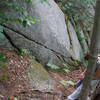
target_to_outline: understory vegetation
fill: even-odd
[[[94,9],[96,4],[96,0],[56,0],[57,2],[63,9],[68,16],[68,17],[72,22],[74,25],[77,21],[77,25],[78,23],[83,25],[84,28],[85,26],[86,31],[91,32],[91,24],[93,24],[94,13]]]
[[[78,40],[79,40],[82,47],[82,51],[80,53],[85,56],[86,54],[87,52],[88,54],[89,49],[88,49],[90,45],[90,39],[92,34],[92,30],[94,19],[94,11],[96,4],[96,0],[55,0],[62,10],[64,13],[66,18],[67,16],[68,20],[70,20],[73,25],[75,30],[77,34]],[[87,67],[88,63],[88,61],[81,57],[82,59],[81,58],[83,65],[83,66]],[[87,45],[87,47],[84,46],[86,46],[84,42],[82,41],[86,41]]]

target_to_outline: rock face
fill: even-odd
[[[72,42],[70,43],[72,43],[72,47],[73,55],[74,59],[77,59],[79,62],[81,59],[82,54],[82,50],[81,46],[77,37],[77,35],[71,23],[70,22],[69,20],[68,23],[69,35]]]
[[[24,48],[28,50],[30,53],[37,57],[39,61],[43,64],[47,64],[48,60],[52,60],[54,64],[61,65],[61,59],[58,59],[62,57],[68,58],[66,57],[72,57],[73,55],[73,54],[70,42],[69,36],[66,25],[64,15],[60,9],[53,0],[48,0],[48,3],[43,2],[42,4],[40,1],[41,0],[35,0],[35,4],[34,6],[30,4],[20,1],[22,0],[17,0],[17,4],[24,5],[24,6],[32,17],[33,17],[40,20],[35,23],[37,24],[27,25],[25,29],[21,24],[9,22],[8,24],[9,24],[8,26],[4,26],[4,30],[5,34],[10,41],[10,42],[15,48],[20,49]],[[22,17],[20,13],[15,13],[13,10],[9,9],[9,10],[2,8],[3,12],[7,15],[15,18]],[[78,46],[80,49],[79,42],[78,45],[77,49],[75,49],[76,56],[76,60],[80,60],[79,55]],[[75,38],[77,42],[77,38]],[[72,33],[74,32],[72,31],[71,31]],[[74,35],[73,38],[74,40]],[[75,46],[77,43],[74,45]],[[77,52],[78,50],[78,54]],[[75,32],[74,33],[75,35]]]
[[[10,45],[9,41],[5,35],[1,32],[0,33],[0,47],[2,47],[13,48],[11,44]]]
[[[42,91],[47,91],[45,92],[50,91],[56,89],[54,88],[54,84],[48,73],[46,72],[42,65],[37,62],[38,61],[32,60],[30,62],[30,66],[28,70],[28,75],[30,82],[31,86],[35,89]]]
[[[5,37],[5,39],[0,39],[0,47],[6,47],[10,49],[11,48],[13,48],[11,44],[10,44],[8,39]]]

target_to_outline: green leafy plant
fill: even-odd
[[[17,0],[3,0],[0,2],[0,6],[3,7],[3,5],[6,9],[10,9],[8,8],[12,9],[15,13],[19,13],[24,17],[20,17],[20,16],[16,18],[12,17],[8,15],[5,15],[4,10],[3,12],[1,8],[0,13],[0,24],[3,25],[7,25],[7,23],[8,21],[21,23],[25,28],[27,24],[29,25],[37,23],[35,22],[39,20],[35,18],[34,18],[31,16],[30,15],[27,11],[25,7],[23,5],[19,4],[17,4]],[[34,0],[22,0],[24,4],[24,2],[27,3],[35,5],[34,4]],[[48,0],[40,0],[40,2],[48,2]]]
[[[2,64],[6,63],[8,60],[5,56],[5,54],[4,53],[0,53],[0,60],[1,64],[0,62],[0,68],[4,67],[3,66]]]
[[[60,83],[66,86],[67,84],[67,86],[71,85],[74,86],[76,84],[74,82],[70,81],[61,80]]]
[[[16,0],[5,0],[1,2],[0,1],[0,6],[4,6],[9,9],[9,8],[13,10],[14,10],[15,13],[19,12],[20,13],[21,13],[23,17],[20,17],[20,16],[17,18],[16,18],[9,16],[5,15],[3,11],[1,9],[0,14],[0,24],[3,25],[7,25],[8,20],[9,21],[13,22],[17,22],[21,23],[25,28],[28,23],[30,25],[35,23],[36,19],[31,17],[28,12],[27,12],[25,7],[19,4],[16,4]],[[32,3],[33,0],[24,0],[25,2]]]
[[[24,55],[24,54],[28,54],[28,53],[27,49],[22,48],[21,50],[21,54]]]
[[[93,10],[96,4],[96,0],[58,0],[59,2],[59,4],[67,14],[68,15],[70,20],[72,21],[72,19],[75,21],[77,21],[83,25],[87,31],[91,31],[93,20],[93,14],[91,12],[91,8]]]
[[[50,69],[57,70],[61,68],[52,63],[52,60],[48,60],[50,61],[47,63],[47,65]]]
[[[65,68],[63,69],[66,74],[67,74],[71,71],[69,69]]]
[[[64,69],[63,67],[63,71],[67,74],[70,72],[69,67],[68,68],[67,64],[63,63]]]
[[[43,3],[44,2],[48,2],[48,0],[39,0]]]

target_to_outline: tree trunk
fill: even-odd
[[[95,68],[97,58],[96,60],[96,58],[98,53],[100,53],[100,0],[97,0],[96,7],[95,16],[94,23],[93,32],[91,40],[90,50],[91,54],[90,55],[89,62],[86,74],[85,76],[86,76],[83,83],[83,87],[81,93],[79,97],[79,100],[87,100],[88,95],[89,93],[90,87],[90,83],[92,79],[94,70]]]

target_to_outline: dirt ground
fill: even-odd
[[[82,73],[83,69],[84,68],[79,67],[81,68],[78,68],[78,69],[71,72],[67,74],[56,72],[49,71],[50,75],[55,82],[55,85],[57,89],[58,90],[62,91],[63,94],[66,99],[67,97],[67,96],[71,94],[75,89],[74,86],[70,85],[65,85],[61,84],[60,80],[61,82],[62,80],[69,81],[73,81],[75,84],[78,80],[78,76]]]
[[[2,58],[6,58],[9,60],[5,63],[2,63],[0,60],[0,64],[3,66],[0,68],[0,100],[8,100],[9,97],[9,99],[11,98],[19,96],[19,98],[24,98],[21,100],[25,100],[23,95],[30,95],[29,92],[30,87],[28,81],[28,80],[25,74],[27,67],[29,63],[26,56],[22,57],[16,54],[15,52],[6,50],[7,49],[0,49],[0,53],[3,54],[4,54],[6,55]]]
[[[2,63],[0,60],[0,65],[2,65],[2,67],[0,67],[0,100],[59,100],[57,99],[48,99],[47,97],[43,99],[44,98],[40,99],[31,99],[29,98],[34,98],[34,94],[36,94],[31,91],[31,85],[30,87],[29,80],[27,78],[26,73],[27,75],[26,71],[27,67],[29,64],[29,62],[27,56],[21,56],[12,51],[8,51],[7,49],[0,49],[0,53],[3,54],[5,54],[3,58],[7,58],[9,60],[5,63]],[[77,70],[74,70],[74,71],[67,74],[57,72],[49,71],[48,71],[51,77],[54,81],[55,85],[57,89],[57,91],[61,91],[61,92],[63,95],[65,99],[66,99],[68,95],[74,91],[74,87],[70,85],[69,86],[65,86],[60,83],[61,80],[77,82],[78,79],[77,78],[79,75],[83,70],[80,66]],[[40,90],[39,93],[40,91],[40,95],[41,93],[43,94]]]

